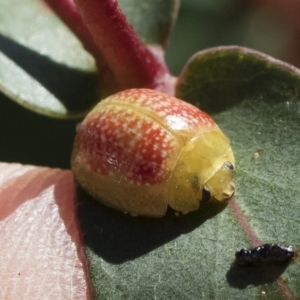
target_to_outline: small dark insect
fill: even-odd
[[[277,244],[266,244],[259,246],[252,249],[247,249],[243,248],[235,253],[236,263],[240,265],[247,265],[261,263],[276,263],[285,262],[295,257],[295,252],[291,246],[287,247],[281,246]]]

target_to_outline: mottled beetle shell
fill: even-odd
[[[227,199],[234,193],[234,186],[232,178],[234,159],[228,138],[222,132],[212,119],[207,114],[195,107],[181,100],[153,90],[143,89],[132,89],[117,93],[100,102],[86,117],[78,127],[72,157],[72,169],[77,181],[92,196],[107,205],[130,214],[159,217],[164,215],[168,206],[179,212],[186,213],[198,209],[204,192],[208,191],[209,197],[222,201]]]

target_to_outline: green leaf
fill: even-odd
[[[118,2],[123,12],[126,16],[128,20],[140,37],[143,42],[147,44],[160,44],[164,48],[166,45],[168,37],[176,19],[179,5],[179,0],[153,0],[149,1],[131,0],[119,0]]]
[[[235,252],[243,247],[251,248],[259,241],[263,243],[279,243],[285,245],[292,245],[296,251],[300,249],[299,235],[300,229],[300,175],[299,158],[300,110],[299,93],[300,81],[299,70],[251,50],[236,48],[218,48],[204,52],[192,60],[178,88],[184,99],[206,99],[203,103],[215,113],[213,117],[231,140],[236,159],[236,172],[235,177],[237,189],[235,199],[226,206],[221,207],[213,204],[202,205],[200,210],[181,217],[174,217],[170,211],[165,218],[156,219],[126,216],[91,199],[80,190],[78,213],[82,228],[94,291],[94,299],[278,299],[300,299],[300,260],[288,264],[278,265],[264,265],[256,267],[238,267],[233,264]]]
[[[25,0],[21,2],[16,0],[2,0],[0,6],[0,91],[23,106],[39,113],[54,117],[65,118],[82,116],[99,101],[99,85],[94,60],[82,47],[80,43],[69,30],[42,1],[34,0]],[[157,0],[147,3],[135,0],[121,0],[120,5],[128,19],[143,41],[150,45],[159,45],[164,47],[177,14],[178,0]]]
[[[220,47],[214,48],[200,52],[194,55],[186,65],[178,79],[176,90],[176,96],[193,104],[208,112],[219,112],[229,108],[240,102],[249,96],[263,99],[268,98],[274,98],[273,100],[279,102],[295,97],[300,89],[299,84],[299,71],[290,66],[259,52],[245,48],[230,46],[228,47]]]
[[[2,0],[0,6],[0,91],[23,106],[40,113],[54,117],[65,118],[83,116],[98,100],[98,80],[94,60],[82,47],[80,43],[66,27],[42,1],[32,0],[19,1],[15,0]]]

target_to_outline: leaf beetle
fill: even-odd
[[[194,106],[174,97],[154,90],[146,89],[129,89],[115,94],[101,101],[86,117],[78,127],[71,159],[72,170],[78,183],[92,196],[106,205],[130,214],[157,217],[163,216],[169,206],[176,211],[184,214],[199,209],[201,202],[213,200],[226,201],[233,195],[235,188],[233,177],[235,162],[229,140],[209,115]]]

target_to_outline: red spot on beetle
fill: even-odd
[[[170,168],[170,158],[175,151],[176,146],[182,142],[176,132],[181,131],[192,135],[216,126],[214,122],[207,114],[195,107],[181,100],[153,90],[143,89],[133,89],[120,92],[99,103],[80,125],[76,140],[76,146],[80,153],[81,158],[93,171],[103,175],[112,176],[118,180],[124,180],[132,184],[149,185],[160,183],[168,177]]]
[[[179,99],[153,90],[145,89],[130,90],[126,90],[118,93],[111,97],[107,102],[130,103],[146,111],[154,113],[161,117],[168,125],[173,126],[175,125],[182,126],[182,129],[197,130],[201,127],[214,127],[215,123],[211,117],[207,114],[194,106]],[[178,124],[174,124],[176,121],[176,116]]]
[[[174,148],[173,137],[169,132],[162,127],[158,125],[150,118],[141,114],[137,114],[133,109],[127,108],[126,110],[115,105],[109,105],[104,107],[98,116],[93,115],[86,118],[79,128],[76,144],[78,148],[86,158],[88,164],[93,171],[105,175],[118,176],[120,180],[125,180],[137,184],[155,184],[161,182],[168,175],[168,158]]]

